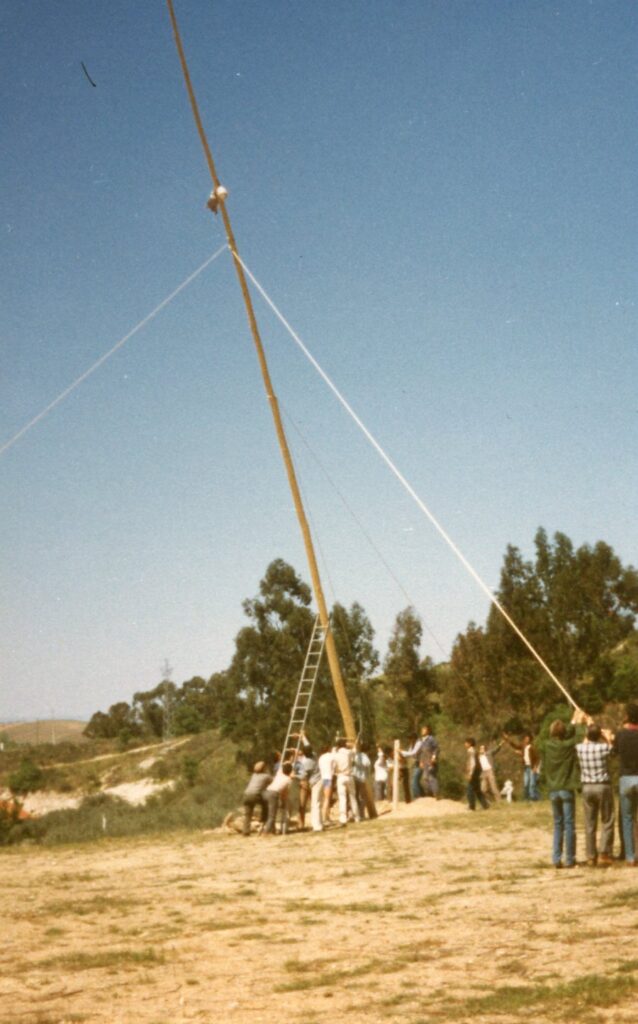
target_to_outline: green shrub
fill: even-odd
[[[610,699],[619,702],[625,702],[634,699],[638,689],[638,661],[635,657],[625,656],[619,660],[614,672],[612,681],[610,685]]]
[[[152,766],[150,774],[153,781],[162,782],[170,778],[170,772],[166,762],[163,758],[159,758]]]
[[[461,772],[456,765],[442,758],[439,764],[439,771],[438,775],[440,792],[443,797],[454,800],[460,800],[464,798],[466,786]]]
[[[21,763],[19,768],[9,776],[8,783],[10,789],[13,794],[20,795],[24,795],[38,790],[42,788],[44,781],[44,775],[42,771],[33,761],[28,758],[24,758]]]
[[[184,755],[181,764],[181,774],[187,786],[193,787],[197,780],[199,772],[199,765],[197,760],[193,757],[189,755]]]
[[[20,839],[20,824],[19,819],[20,807],[17,802],[11,801],[0,804],[0,846],[7,845]]]
[[[70,809],[53,812],[39,819],[24,822],[19,827],[15,839],[28,839],[46,845],[94,841],[105,836],[118,837],[160,833],[165,831],[194,830],[219,826],[229,811],[238,806],[247,776],[237,769],[236,748],[228,741],[220,741],[217,733],[208,731],[193,737],[185,744],[174,750],[167,749],[152,770],[154,777],[160,764],[163,777],[181,779],[174,788],[166,788],[152,797],[142,806],[134,806],[101,792],[88,795],[77,810]],[[85,783],[91,775],[83,767]],[[130,767],[136,767],[136,760]]]

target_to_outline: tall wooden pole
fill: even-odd
[[[213,183],[213,196],[221,213],[228,242],[238,278],[269,404],[271,409],[276,432],[301,530],[321,625],[326,632],[326,652],[330,671],[347,739],[354,740],[356,736],[354,721],[341,672],[311,535],[276,397],[272,384],[262,343],[251,299],[225,202],[226,192],[221,186],[201,120],[174,11],[172,0],[167,0],[175,41],[192,110]]]

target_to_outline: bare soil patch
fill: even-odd
[[[302,1021],[306,1024],[387,1024],[557,1022],[635,1022],[638,960],[635,938],[638,874],[624,865],[557,871],[550,866],[551,826],[548,805],[500,807],[472,814],[460,805],[424,800],[398,814],[341,829],[268,838],[202,833],[138,840],[110,840],[75,848],[3,850],[2,918],[5,930],[0,977],[0,1024],[62,1024],[66,1022],[158,1024]]]

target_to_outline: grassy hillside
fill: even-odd
[[[15,747],[0,754],[0,788],[16,791],[34,819],[20,824],[6,823],[0,841],[12,843],[30,839],[45,843],[83,841],[99,838],[106,833],[119,836],[162,831],[167,829],[212,827],[218,825],[226,813],[237,804],[246,781],[246,773],[237,766],[237,750],[231,742],[222,740],[214,730],[187,737],[145,745],[125,751],[116,750],[116,741],[94,741],[81,748],[72,745]],[[25,763],[37,780],[22,794],[15,783],[25,776]],[[128,802],[146,798],[144,805]],[[70,799],[80,806],[68,808]]]

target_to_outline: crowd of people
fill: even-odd
[[[373,753],[341,737],[331,746],[326,746],[316,752],[304,734],[294,737],[298,741],[287,760],[276,754],[271,771],[263,760],[256,763],[243,797],[244,817],[243,833],[247,836],[251,834],[255,809],[260,808],[259,835],[274,835],[277,828],[284,834],[288,830],[293,782],[297,784],[297,828],[305,831],[309,811],[311,831],[320,832],[333,823],[343,827],[349,823],[377,817],[376,803],[386,801],[390,795],[391,773],[394,767],[394,749],[379,743]],[[411,737],[409,748],[397,753],[399,781],[406,802],[427,795],[439,799],[438,770],[438,744],[429,726],[423,726],[420,737]]]
[[[615,811],[610,764],[613,756],[618,757],[621,857],[629,865],[638,866],[638,844],[634,834],[638,797],[638,705],[628,704],[623,727],[614,735],[577,709],[570,724],[557,718],[550,726],[548,739],[539,747],[529,732],[519,741],[504,733],[496,745],[477,744],[474,737],[465,738],[465,770],[466,798],[469,809],[488,808],[491,802],[512,800],[515,786],[510,778],[499,789],[492,759],[506,743],[520,758],[524,801],[540,800],[539,779],[541,775],[553,812],[552,862],[558,869],[576,866],[575,793],[582,792],[587,865],[591,866],[612,864],[615,827]],[[389,799],[395,755],[400,792],[406,802],[428,796],[439,800],[439,745],[429,725],[424,725],[419,736],[411,736],[405,749],[396,750],[378,743],[375,753],[342,738],[316,752],[304,734],[294,737],[296,744],[287,758],[275,755],[271,771],[263,760],[256,763],[243,797],[244,814],[243,833],[250,836],[256,808],[260,808],[259,833],[267,837],[288,830],[293,782],[298,792],[297,829],[305,830],[308,813],[312,832],[320,832],[332,825],[342,826],[377,816],[376,803]]]
[[[638,852],[634,833],[638,800],[638,705],[630,704],[626,707],[624,723],[615,735],[594,722],[592,718],[576,710],[569,725],[558,719],[552,722],[544,749],[543,773],[553,813],[553,837],[552,862],[556,868],[573,868],[576,863],[575,805],[577,791],[581,789],[584,815],[586,856],[587,866],[608,865],[613,862],[615,811],[610,764],[612,756],[618,757],[621,857],[628,866],[638,866]]]

